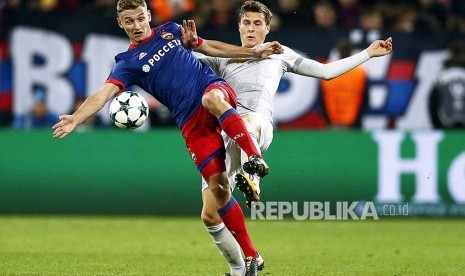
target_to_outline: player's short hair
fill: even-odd
[[[245,14],[247,12],[255,12],[263,14],[265,18],[265,21],[266,25],[270,25],[272,17],[272,13],[268,8],[267,6],[260,2],[256,1],[247,1],[241,6],[238,17],[238,22],[240,22],[242,18]]]
[[[121,11],[135,9],[140,6],[147,8],[147,4],[146,4],[145,0],[118,0],[117,3],[116,8],[117,6],[117,11],[118,15]]]

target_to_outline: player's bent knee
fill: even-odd
[[[219,208],[226,204],[229,198],[230,198],[231,192],[227,176],[224,172],[220,173],[215,174],[209,178],[208,178],[207,182],[210,189],[216,201],[217,206],[215,207]]]
[[[224,188],[222,186],[218,186],[214,188],[210,188],[215,198],[216,206],[217,209],[220,209],[224,207],[229,201],[231,197],[231,192],[228,184],[228,187]]]
[[[220,109],[220,107],[226,104],[223,92],[217,89],[215,89],[205,93],[202,97],[202,104],[207,110],[212,111]]]
[[[219,185],[214,185],[210,186],[210,188],[215,198],[224,198],[228,197],[231,192],[228,184],[217,184]]]

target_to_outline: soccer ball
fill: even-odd
[[[117,95],[112,101],[110,105],[109,112],[110,117],[113,121],[116,126],[123,129],[131,129],[139,127],[146,121],[148,114],[148,106],[146,100],[141,96],[137,93],[132,91],[125,91]]]

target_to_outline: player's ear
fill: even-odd
[[[121,23],[121,21],[118,17],[116,20],[117,20],[118,25],[122,30],[123,28],[123,27]]]
[[[151,22],[152,16],[151,15],[151,11],[149,10],[147,10],[148,20],[148,22]]]
[[[270,25],[267,25],[266,29],[266,33],[267,35],[270,31]]]

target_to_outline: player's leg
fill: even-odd
[[[257,251],[254,246],[247,231],[243,212],[239,204],[232,195],[225,172],[214,175],[206,179],[210,192],[203,193],[203,197],[205,198],[204,205],[207,204],[203,209],[202,218],[207,218],[213,222],[217,222],[221,219],[234,236],[244,252],[245,257],[257,257]],[[209,205],[214,202],[208,197],[213,197],[215,205],[215,212],[212,212],[213,208]]]
[[[264,123],[259,113],[255,112],[250,113],[244,114],[243,113],[242,118],[249,133],[253,142],[259,151],[260,155],[264,152],[263,147],[260,143],[261,139],[262,126]],[[251,179],[254,183],[258,179],[268,174],[269,170],[268,166],[265,164],[261,164],[261,160],[256,160],[252,157],[246,156],[245,160],[243,155],[242,162],[244,171],[249,174],[256,174],[255,179]]]
[[[241,149],[237,147],[233,140],[226,136],[225,144],[227,151],[226,165],[228,173],[229,182],[233,185],[233,189],[237,187],[243,194],[246,200],[246,204],[250,209],[251,203],[260,200],[259,192],[259,188],[252,179],[259,179],[259,177],[255,175],[250,175],[244,172],[242,168],[242,164],[248,160],[247,155]],[[256,144],[256,140],[252,135],[251,137],[258,149],[258,144]]]
[[[244,216],[240,207],[232,196],[227,176],[225,172],[225,155],[224,142],[220,133],[220,129],[216,121],[212,120],[211,116],[205,108],[200,107],[194,114],[190,120],[182,127],[182,134],[186,141],[186,145],[193,160],[197,168],[207,183],[215,200],[215,208],[225,216],[223,221],[226,226],[231,232],[240,233],[245,229],[245,223]],[[251,261],[246,261],[246,270],[248,265]],[[256,275],[256,273],[245,275]],[[252,263],[256,263],[255,258]]]
[[[259,195],[255,191],[255,186],[250,180],[248,175],[244,177],[244,173],[242,169],[242,156],[246,156],[245,157],[247,161],[247,155],[238,147],[234,141],[227,136],[228,135],[223,134],[224,141],[226,150],[226,160],[225,158],[226,169],[230,185],[232,185],[232,191],[236,186],[241,191],[246,199],[246,203],[249,208],[252,201],[259,201]],[[254,141],[255,146],[258,147],[252,134],[251,135],[252,141]],[[240,178],[240,180],[236,182],[236,178]]]
[[[257,275],[258,267],[257,259],[258,253],[253,244],[246,229],[245,218],[241,208],[239,204],[231,194],[227,176],[225,172],[221,172],[208,177],[203,172],[202,174],[206,180],[213,196],[215,200],[216,211],[221,219],[237,241],[243,250],[246,260],[246,275]],[[213,159],[209,164],[216,161]],[[210,218],[214,216],[209,213]],[[208,192],[206,195],[208,198]]]
[[[252,112],[242,115],[245,124],[252,140],[261,153],[264,153],[269,147],[272,141],[273,135],[273,126],[271,121],[267,119],[259,113],[255,112]],[[256,175],[251,175],[242,171],[235,174],[234,182],[241,191],[245,195],[247,204],[250,207],[251,202],[260,200],[260,177]],[[248,161],[247,155],[242,152],[240,159],[242,164],[246,164]]]
[[[217,118],[220,125],[223,130],[248,156],[249,160],[244,168],[249,173],[254,173],[262,177],[268,174],[269,168],[261,156],[258,150],[255,146],[249,134],[241,117],[235,110],[235,95],[231,87],[226,82],[216,82],[208,87],[202,98],[202,104],[209,112]]]
[[[213,241],[230,266],[230,275],[243,275],[245,268],[245,264],[242,258],[241,250],[239,245],[229,230],[225,225],[217,213],[216,204],[216,200],[208,186],[202,189],[202,197],[203,205],[201,217],[206,229],[212,237]],[[203,183],[207,186],[206,182]]]
[[[225,172],[225,167],[224,163],[225,155],[223,153],[213,157],[203,166],[200,171],[208,186],[207,192],[202,193],[204,204],[202,211],[202,220],[211,234],[220,230],[223,235],[217,239],[225,242],[224,247],[218,247],[230,266],[230,271],[231,275],[240,275],[244,271],[247,276],[257,274],[254,267],[248,267],[248,262],[244,263],[239,248],[234,246],[233,241],[234,239],[240,246],[242,241],[237,238],[242,237],[246,234],[248,235],[245,225],[245,220],[241,209],[231,194],[231,190],[227,176]],[[228,215],[226,219],[223,219],[218,215],[221,210]],[[249,247],[251,251],[257,252],[249,239]],[[228,239],[228,234],[234,233],[233,240]],[[222,221],[225,227],[220,226]],[[236,209],[239,208],[240,212]]]
[[[244,152],[239,148],[237,146],[232,139],[230,139],[227,135],[223,134],[224,141],[226,150],[226,160],[225,158],[226,169],[228,176],[229,182],[231,186],[231,191],[234,191],[235,186],[235,176],[240,173],[242,173],[242,169],[241,156],[243,155],[245,156]],[[257,251],[257,256],[258,270],[264,270],[264,260],[261,255]],[[244,194],[247,203],[248,195]],[[241,247],[247,246],[247,244],[242,244]]]

